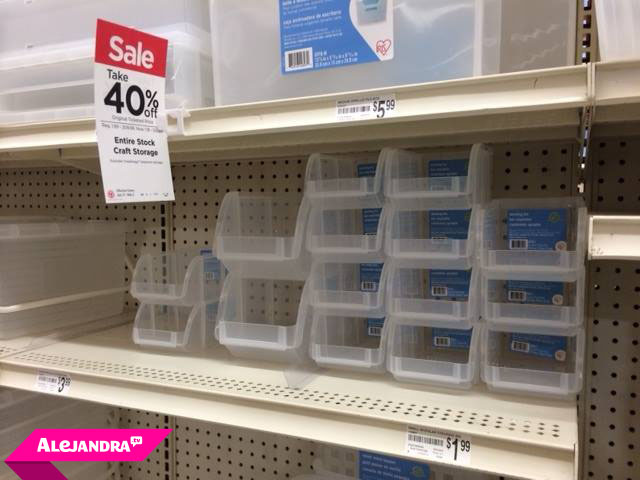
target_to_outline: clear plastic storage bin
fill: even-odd
[[[349,316],[343,316],[324,314],[314,310],[310,342],[310,353],[313,360],[320,366],[329,368],[380,373],[385,371],[384,363],[386,347],[386,323],[384,317],[380,318],[353,315]]]
[[[484,330],[482,342],[482,379],[491,390],[547,396],[559,396],[564,397],[578,393],[582,388],[585,340],[584,332],[580,330],[572,334],[559,334],[550,329],[528,329],[521,327],[488,327]]]
[[[506,2],[463,0],[395,0],[393,12],[394,59],[316,70],[303,70],[288,74],[281,74],[279,11],[277,0],[211,0],[211,7],[215,94],[217,105],[224,105],[395,86],[510,71],[571,65],[575,63],[575,32],[576,2],[572,0],[541,0],[533,4],[526,0],[511,0]],[[359,26],[369,23],[357,11],[359,2],[352,2],[352,17]],[[444,48],[425,48],[425,45],[444,45]]]
[[[0,338],[9,338],[49,331],[116,315],[122,311],[125,287],[124,282],[124,224],[100,222],[50,221],[40,218],[0,218]]]
[[[217,315],[218,303],[199,303],[194,306],[141,304],[136,315],[133,331],[133,340],[136,344],[149,347],[163,348],[186,351],[201,351],[215,343],[215,328]]]
[[[332,262],[316,262],[313,266],[308,282],[310,283],[310,301],[313,308],[317,311],[328,313],[348,315],[356,313],[361,313],[372,316],[383,316],[385,312],[385,295],[387,272],[383,263],[354,263]]]
[[[469,207],[486,201],[490,192],[490,177],[493,152],[488,146],[476,144],[470,149],[459,149],[441,152],[420,153],[394,149],[383,149],[381,156],[385,165],[384,194],[394,205],[411,207],[417,203],[446,198],[450,205]]]
[[[559,280],[549,276],[545,281],[539,278],[532,280],[528,279],[526,274],[502,274],[492,277],[487,274],[483,275],[482,286],[483,318],[494,326],[511,324],[516,325],[528,326],[534,328],[538,326],[553,327],[560,329],[574,330],[582,325],[584,308],[584,270],[580,269],[572,279]]]
[[[139,259],[134,272],[130,290],[132,295],[142,303],[165,305],[175,305],[192,306],[198,303],[217,301],[220,295],[225,275],[225,268],[210,249],[194,248],[159,254],[144,254]]]
[[[491,272],[526,272],[532,280],[537,276],[555,275],[562,279],[575,277],[575,271],[584,266],[585,249],[587,229],[587,211],[581,198],[575,197],[560,198],[503,200],[495,200],[482,212],[481,233],[482,240],[481,251],[482,267]]]
[[[470,328],[479,316],[479,291],[480,275],[478,269],[465,270],[430,269],[405,267],[393,264],[390,268],[387,284],[387,311],[392,316],[408,320],[427,321],[442,327]]]
[[[143,0],[132,3],[125,0],[100,1],[96,0],[41,0],[26,2],[22,0],[0,1],[0,123],[19,123],[89,117],[93,116],[94,52],[96,19],[100,18],[136,28],[168,39],[166,86],[166,105],[167,109],[213,105],[212,67],[207,0],[176,2],[169,0]]]
[[[373,201],[368,207],[342,209],[334,208],[312,208],[309,221],[307,236],[307,247],[315,260],[327,261],[362,262],[380,262],[384,260],[383,244],[386,210]]]
[[[217,335],[219,342],[223,345],[235,356],[268,361],[298,363],[309,357],[306,351],[309,330],[307,326],[310,321],[310,308],[303,282],[238,277],[232,274],[227,277],[219,305]]]
[[[597,21],[599,52],[602,61],[611,61],[640,58],[640,29],[639,25],[640,15],[640,2],[636,0],[595,0],[595,13]]]
[[[303,198],[302,203],[290,199],[271,196],[230,192],[225,195],[218,216],[215,234],[215,243],[217,255],[232,274],[249,278],[260,278],[294,280],[306,280],[310,267],[310,258],[304,244],[304,236],[309,214],[309,202]]]
[[[451,208],[447,202],[443,200],[424,206],[408,207],[404,208],[392,207],[389,212],[386,229],[385,252],[396,264],[408,266],[419,266],[424,268],[467,269],[472,267],[477,224],[478,208]]]
[[[480,326],[470,329],[438,328],[427,322],[391,318],[388,341],[387,368],[397,380],[408,382],[467,389],[471,387],[475,381],[479,363]]]

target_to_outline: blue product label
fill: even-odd
[[[203,268],[205,281],[218,280],[220,279],[221,267],[221,262],[215,257],[208,257],[213,254],[211,249],[202,249],[199,254],[209,258],[205,258]]]
[[[367,335],[375,337],[379,337],[381,336],[383,325],[384,327],[385,318],[367,318]]]
[[[472,329],[466,330],[439,328],[432,328],[432,339],[434,347],[443,348],[448,348],[469,349],[471,344]]]
[[[394,55],[393,20],[393,0],[279,0],[281,72],[285,74],[351,65],[362,63],[390,60]]]
[[[443,177],[464,177],[468,175],[468,159],[451,159],[449,160],[432,160],[428,161],[428,176],[432,178]]]
[[[564,304],[564,284],[560,282],[530,281],[518,281],[512,280],[506,282],[507,298],[508,302],[513,302],[529,304],[550,305],[557,305],[559,306]]]
[[[567,250],[567,209],[509,209],[507,213],[507,231],[509,250]]]
[[[471,275],[471,270],[430,270],[429,275],[429,292],[432,297],[444,297],[449,298],[464,299],[468,298]]]
[[[545,358],[554,359],[558,361],[565,361],[567,353],[567,337],[529,334],[513,333],[510,336],[509,347],[510,351]]]
[[[374,177],[376,173],[377,168],[377,164],[375,163],[371,163],[373,164],[361,164],[357,165],[357,175],[359,178],[366,177]]]
[[[394,480],[428,480],[431,478],[429,465],[417,462],[383,455],[360,451],[358,454],[359,480],[381,480],[385,479]]]
[[[430,238],[435,239],[446,239],[465,240],[468,238],[471,210],[432,210],[428,211],[428,219]]]
[[[384,263],[364,263],[359,265],[360,277],[360,290],[364,292],[377,292],[379,287],[380,279]]]
[[[378,226],[382,210],[381,208],[368,208],[362,210],[363,232],[366,235],[376,235],[378,230]]]

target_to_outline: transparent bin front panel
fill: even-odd
[[[307,236],[307,247],[314,259],[322,261],[367,262],[380,262],[384,260],[383,245],[384,229],[386,214],[386,208],[381,208],[374,203],[370,207],[345,209],[329,208],[312,208],[310,217]]]
[[[194,306],[166,305],[159,305],[141,304],[136,315],[133,331],[133,342],[141,346],[187,351],[201,351],[215,343],[215,329],[218,305],[217,303],[200,303]]]
[[[301,203],[294,197],[280,197],[230,192],[225,195],[218,216],[215,234],[215,242],[217,255],[231,273],[249,278],[263,278],[293,280],[305,280],[310,267],[310,258],[304,244],[304,236],[309,214],[309,204],[304,198]]]
[[[209,248],[183,249],[163,254],[146,254],[140,257],[135,269],[131,285],[131,295],[143,303],[167,305],[177,305],[192,306],[198,303],[217,301],[220,295],[225,275],[225,268]]]
[[[595,0],[595,13],[597,21],[599,51],[601,60],[605,62],[640,58],[640,29],[638,23],[640,16],[640,3],[636,0]]]
[[[405,319],[429,321],[442,327],[470,328],[479,316],[479,270],[459,270],[414,268],[395,265],[390,268],[389,278],[387,282],[387,310],[390,315]]]
[[[584,300],[584,270],[580,269],[573,280],[541,279],[530,280],[526,278],[526,274],[518,275],[501,275],[507,278],[489,278],[486,274],[482,281],[483,318],[493,325],[505,324],[520,325],[533,327],[542,326],[571,329],[578,327],[583,324]]]
[[[373,203],[382,206],[382,191],[383,165],[378,159],[378,153],[368,153],[356,155],[329,155],[317,153],[310,156],[306,169],[305,184],[305,195],[310,201],[313,206],[341,208],[353,207],[352,208],[369,206]]]
[[[308,335],[309,306],[306,294],[303,295],[304,282],[236,277],[230,274],[226,279],[219,305],[218,322],[218,339],[234,356],[270,361],[295,363],[303,360],[306,355],[305,339]]]
[[[415,152],[393,149],[384,149],[380,157],[384,159],[385,171],[384,188],[385,196],[396,205],[411,207],[419,201],[427,201],[435,199],[450,199],[451,203],[457,202],[462,206],[469,207],[474,204],[483,203],[488,197],[490,190],[490,177],[492,157],[492,150],[483,144],[476,144],[471,148],[432,152]]]
[[[540,396],[565,397],[576,394],[581,390],[583,378],[584,346],[584,332],[580,330],[572,335],[554,334],[552,330],[539,329],[541,333],[531,333],[531,330],[516,329],[512,327],[488,327],[484,333],[482,343],[483,354],[482,363],[482,379],[491,390],[519,393],[525,393]]]
[[[570,278],[578,269],[583,267],[584,263],[587,228],[587,211],[581,198],[575,197],[560,198],[504,200],[495,200],[483,211],[481,223],[482,248],[481,253],[482,267],[493,273],[502,272],[525,272],[535,277],[553,274]]]
[[[347,315],[357,313],[382,316],[385,310],[384,295],[386,283],[386,271],[383,263],[364,263],[316,262],[313,267],[309,278],[310,286],[310,301],[314,310],[330,313]]]
[[[311,358],[320,366],[337,369],[371,372],[383,372],[385,368],[384,361],[385,357],[386,339],[385,319],[360,316],[342,316],[322,314],[314,311],[310,343]]]
[[[468,389],[475,381],[479,358],[479,327],[469,329],[437,328],[421,322],[400,320],[394,318],[391,323],[388,342],[387,368],[397,380],[402,381]]]
[[[429,207],[400,208],[394,207],[389,210],[385,241],[385,253],[397,264],[430,268],[457,269],[470,269],[473,262],[476,228],[477,208],[448,208],[445,200]]]

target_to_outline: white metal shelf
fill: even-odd
[[[288,388],[281,365],[235,359],[221,348],[206,356],[187,356],[140,349],[131,343],[131,325],[118,327],[7,356],[0,361],[0,384],[33,391],[38,368],[68,373],[72,378],[71,396],[75,398],[246,428],[305,438],[311,440],[406,457],[405,440],[407,424],[420,425],[471,436],[474,450],[470,469],[516,478],[536,480],[572,480],[577,478],[577,415],[575,401],[559,401],[493,394],[480,386],[470,392],[445,392],[400,384],[387,377],[321,372],[303,389]]]

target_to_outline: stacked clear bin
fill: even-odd
[[[492,152],[488,147],[479,144],[469,148],[441,152],[421,153],[398,150],[384,150],[385,170],[384,189],[389,207],[385,246],[390,265],[387,289],[387,311],[389,318],[387,367],[397,380],[456,388],[470,388],[476,380],[481,332],[477,323],[479,312],[480,276],[475,253],[477,225],[481,207],[489,192]]]
[[[307,245],[314,261],[307,285],[313,317],[310,339],[310,355],[317,365],[329,368],[374,372],[385,371],[386,333],[384,295],[387,273],[382,245],[386,214],[382,190],[384,156],[368,153],[366,154],[333,156],[321,154],[313,154],[308,160],[305,183],[305,195],[312,207],[307,233]]]
[[[487,324],[482,340],[482,379],[494,390],[550,396],[567,396],[575,394],[581,390],[584,347],[583,317],[584,313],[584,266],[587,214],[581,198],[565,198],[495,200],[483,211],[481,228],[482,296],[482,314]]]
[[[201,351],[215,343],[215,330],[219,299],[226,271],[211,249],[194,248],[159,254],[144,254],[136,265],[131,286],[131,293],[140,303],[133,329],[133,341],[141,346],[187,351]]]

